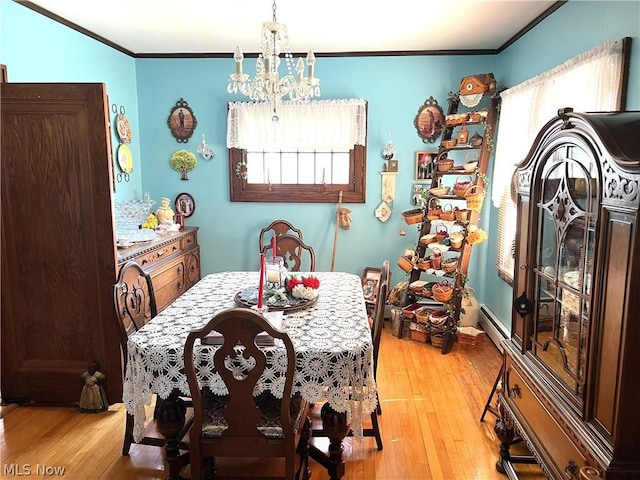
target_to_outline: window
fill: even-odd
[[[573,58],[553,69],[502,92],[501,110],[492,183],[492,202],[499,209],[498,226],[498,250],[496,266],[501,277],[510,283],[513,279],[514,265],[514,249],[516,210],[512,194],[512,178],[516,164],[524,160],[535,137],[544,124],[556,115],[559,108],[571,107],[576,111],[613,111],[623,109],[627,81],[630,44],[630,38],[606,42],[585,53]]]
[[[283,102],[277,106],[275,112],[272,105],[265,103],[235,102],[229,104],[227,139],[229,156],[231,201],[276,202],[336,202],[340,192],[343,192],[343,202],[365,203],[366,155],[366,103],[361,99],[342,100],[316,101],[305,103]]]

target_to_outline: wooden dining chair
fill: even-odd
[[[389,260],[385,260],[382,266],[374,310],[370,321],[373,349],[373,367],[374,379],[377,379],[377,373],[378,357],[381,340],[382,330],[384,323],[384,316],[389,286],[390,272]],[[383,414],[380,405],[379,393],[377,392],[378,397],[377,406],[370,415],[371,427],[363,428],[363,437],[374,437],[378,450],[383,450],[383,445],[377,416]],[[322,428],[314,428],[312,431],[312,437],[322,437],[326,436]],[[314,409],[322,407],[320,405],[314,405]],[[349,431],[349,436],[353,436],[353,432]]]
[[[117,280],[113,287],[113,299],[119,326],[120,342],[123,358],[123,372],[126,372],[128,356],[127,343],[129,336],[141,328],[157,315],[157,309],[152,282],[150,276],[134,261],[127,261],[119,271]],[[127,412],[126,416],[125,431],[122,451],[122,455],[129,455],[130,449],[132,443],[162,447],[166,445],[166,439],[159,437],[145,436],[138,442],[134,442],[133,433],[133,416]],[[179,446],[184,450],[188,449],[185,443]],[[191,400],[186,400],[188,406]],[[183,434],[180,438],[186,434],[186,428]]]
[[[296,357],[292,342],[287,333],[276,329],[260,314],[253,310],[242,308],[233,308],[216,314],[204,327],[191,331],[186,340],[184,351],[184,366],[194,406],[194,419],[190,434],[191,478],[195,480],[203,477],[203,459],[213,459],[213,467],[215,472],[215,458],[228,457],[255,457],[284,458],[285,462],[283,478],[290,480],[308,472],[308,441],[310,434],[310,422],[307,417],[308,405],[299,395],[292,396],[293,379],[296,366]],[[254,397],[255,388],[267,365],[266,351],[257,346],[256,338],[262,331],[281,341],[286,351],[286,368],[282,399],[277,399],[268,391]],[[194,346],[196,342],[201,343],[213,330],[223,336],[223,342],[213,354],[213,368],[223,379],[229,394],[224,396],[215,395],[207,388],[199,384],[195,364],[211,361],[200,356]],[[252,368],[243,368],[238,361],[240,356],[252,360]],[[299,464],[296,470],[296,460],[299,456]]]
[[[269,245],[273,236],[273,235],[278,236],[285,234],[297,235],[302,241],[303,235],[301,230],[295,227],[290,222],[280,219],[279,220],[275,220],[261,230],[259,237],[259,251],[262,252],[264,247]],[[270,235],[267,235],[270,231],[274,233]]]
[[[300,271],[315,272],[316,257],[314,249],[305,243],[300,237],[289,234],[283,234],[276,237],[277,246],[276,244],[277,253],[274,255],[283,257],[285,266],[288,271]],[[262,247],[262,253],[266,254],[272,251],[272,246],[269,244]]]

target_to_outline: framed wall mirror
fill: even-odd
[[[187,143],[189,139],[192,135],[197,125],[197,120],[191,108],[183,98],[180,98],[172,109],[167,121],[169,128],[172,134],[176,139],[178,143]]]
[[[414,124],[417,130],[418,136],[422,139],[424,143],[434,143],[441,134],[445,124],[444,113],[442,109],[431,95],[419,109],[417,114],[414,120]]]

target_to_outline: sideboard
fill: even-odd
[[[118,249],[118,270],[126,261],[135,260],[151,277],[159,313],[198,281],[201,277],[200,262],[200,251],[197,239],[198,227],[185,227],[184,231],[174,232],[168,232],[152,242],[147,242],[122,249]]]

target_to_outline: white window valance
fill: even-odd
[[[228,106],[227,133],[227,148],[236,148],[252,150],[349,150],[355,145],[366,145],[366,102],[361,99],[340,99],[338,100],[323,100],[300,103],[284,101],[277,105],[276,110],[278,121],[273,121],[274,113],[273,104],[266,102],[230,102]]]

